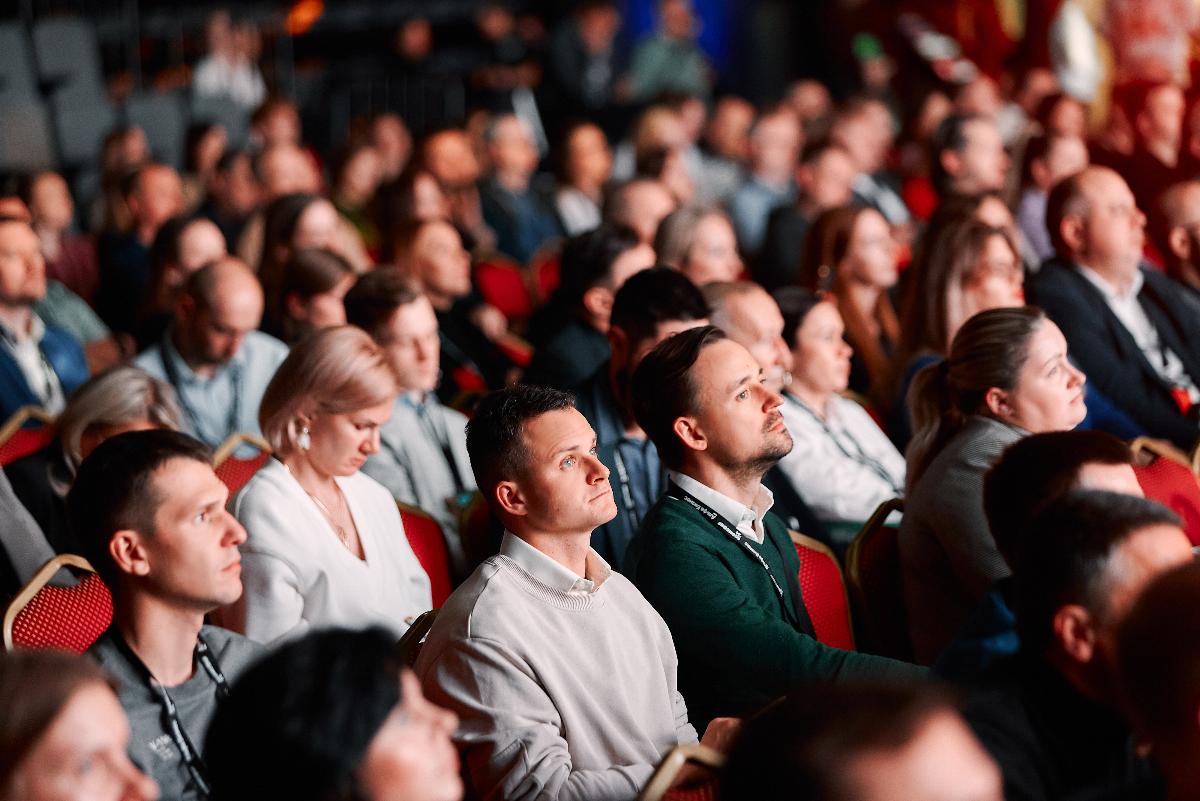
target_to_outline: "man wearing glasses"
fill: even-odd
[[[238,599],[242,592],[239,546],[247,538],[243,527],[224,509],[229,492],[213,472],[207,447],[190,437],[174,431],[155,430],[125,433],[105,441],[83,462],[68,498],[69,516],[84,553],[113,593],[113,622],[88,652],[118,680],[120,700],[131,723],[130,756],[159,785],[163,798],[192,800],[209,798],[208,780],[201,750],[209,722],[231,683],[262,649],[242,636],[204,623],[205,615]]]

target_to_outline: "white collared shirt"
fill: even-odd
[[[1137,298],[1145,282],[1141,270],[1137,270],[1129,286],[1122,292],[1094,270],[1082,264],[1077,264],[1080,273],[1100,291],[1110,309],[1132,336],[1139,349],[1156,372],[1168,385],[1183,387],[1188,393],[1193,403],[1200,402],[1200,390],[1187,372],[1180,358],[1163,344],[1158,332]]]
[[[611,573],[611,566],[593,549],[589,548],[585,564],[585,576],[581,577],[511,532],[505,531],[499,554],[510,559],[533,578],[551,588],[565,593],[586,594],[597,591]]]
[[[41,352],[40,343],[45,334],[45,325],[37,314],[31,314],[29,332],[14,332],[0,325],[0,338],[12,355],[33,394],[38,397],[42,407],[51,414],[56,415],[62,411],[65,405],[65,397],[60,380]]]
[[[763,518],[773,505],[773,493],[760,483],[752,507],[747,507],[742,503],[723,494],[680,472],[669,471],[669,478],[682,489],[734,524],[738,532],[760,545],[765,541],[765,528]]]

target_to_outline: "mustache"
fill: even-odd
[[[763,432],[769,432],[774,426],[782,421],[782,415],[777,411],[773,411],[764,422],[763,428]]]

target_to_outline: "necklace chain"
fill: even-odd
[[[349,535],[343,526],[339,524],[336,518],[325,504],[315,494],[311,492],[302,484],[288,465],[284,462],[285,466],[302,489],[319,508],[335,531],[338,538],[346,549],[353,550]],[[340,488],[335,484],[335,488],[341,501],[340,506],[344,507],[344,500]]]

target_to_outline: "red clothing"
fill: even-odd
[[[46,259],[46,277],[59,281],[91,305],[99,282],[98,262],[95,243],[91,236],[81,235],[64,238],[59,256],[56,260]]]

